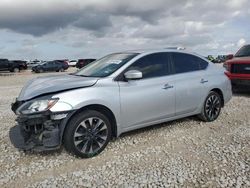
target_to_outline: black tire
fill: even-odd
[[[43,73],[45,71],[43,69],[39,69],[38,71],[39,73]]]
[[[14,69],[13,67],[13,72],[18,73],[16,72],[20,72],[20,69],[16,67]]]
[[[218,93],[214,91],[210,91],[209,95],[206,98],[205,102],[204,102],[201,114],[198,115],[198,117],[202,120],[206,122],[211,122],[217,119],[220,113],[222,106],[222,101],[221,97]]]
[[[64,72],[64,70],[65,69],[61,68],[60,67],[59,72]]]
[[[64,132],[63,141],[65,149],[70,153],[78,157],[83,158],[88,158],[93,157],[97,155],[103,151],[109,142],[111,138],[111,124],[107,117],[101,113],[97,111],[91,110],[87,110],[82,112],[75,115],[69,122]]]

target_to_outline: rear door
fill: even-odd
[[[128,130],[132,128],[137,128],[159,122],[167,118],[174,116],[175,112],[175,90],[171,76],[171,62],[169,57],[167,53],[155,53],[143,57],[138,60],[131,65],[125,72],[129,70],[138,70],[142,72],[143,78],[139,80],[119,81],[120,92],[122,127],[124,130]]]
[[[46,62],[48,63],[43,64],[43,69],[46,71],[51,71],[51,62]]]
[[[172,60],[174,68],[175,73],[174,78],[175,76],[176,99],[176,116],[191,113],[196,111],[204,101],[204,97],[206,94],[206,89],[204,86],[207,84],[208,80],[206,80],[206,71],[204,71],[208,63],[201,65],[201,61],[205,61],[200,58],[196,56],[190,54],[174,52],[170,54],[172,54]]]
[[[62,69],[62,63],[57,61],[53,61],[55,62],[52,62],[51,67],[51,71],[58,71],[61,67]]]

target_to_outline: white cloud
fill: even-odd
[[[228,43],[226,44],[225,44],[221,47],[224,49],[230,49],[236,45],[233,43]]]
[[[211,50],[215,53],[223,53],[223,50],[236,50],[240,46],[250,40],[248,32],[250,28],[248,19],[250,11],[250,1],[244,0],[231,0],[227,1],[207,0],[202,1],[190,0],[156,0],[152,1],[138,0],[128,0],[124,1],[110,0],[42,0],[38,1],[30,0],[0,0],[0,31],[8,31],[9,38],[16,33],[21,33],[15,40],[18,45],[14,48],[12,45],[5,42],[5,46],[10,45],[8,54],[13,54],[18,47],[22,52],[19,56],[32,56],[32,52],[37,56],[41,50],[40,56],[56,56],[60,55],[60,49],[62,54],[72,55],[84,53],[85,54],[102,54],[120,49],[151,48],[158,47],[183,45],[203,53],[210,53]],[[25,39],[33,40],[33,44],[22,44]],[[28,52],[22,51],[22,47],[28,48]],[[1,44],[5,41],[0,39]],[[2,34],[1,38],[6,38]]]
[[[246,40],[243,38],[242,38],[237,42],[237,46],[240,47],[241,47],[246,44]]]

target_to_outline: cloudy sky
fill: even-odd
[[[178,0],[115,0],[0,0],[0,58],[19,59],[52,59],[67,58],[71,59],[78,58],[98,58],[109,53],[125,50],[149,48],[162,48],[170,46],[184,46],[189,49],[203,55],[214,54],[212,55],[233,53],[241,46],[246,43],[250,43],[250,0]]]

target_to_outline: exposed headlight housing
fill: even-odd
[[[41,100],[31,101],[26,103],[19,107],[19,109],[17,109],[17,114],[29,114],[43,112],[48,110],[54,106],[58,101],[58,99],[49,99],[45,100]]]

